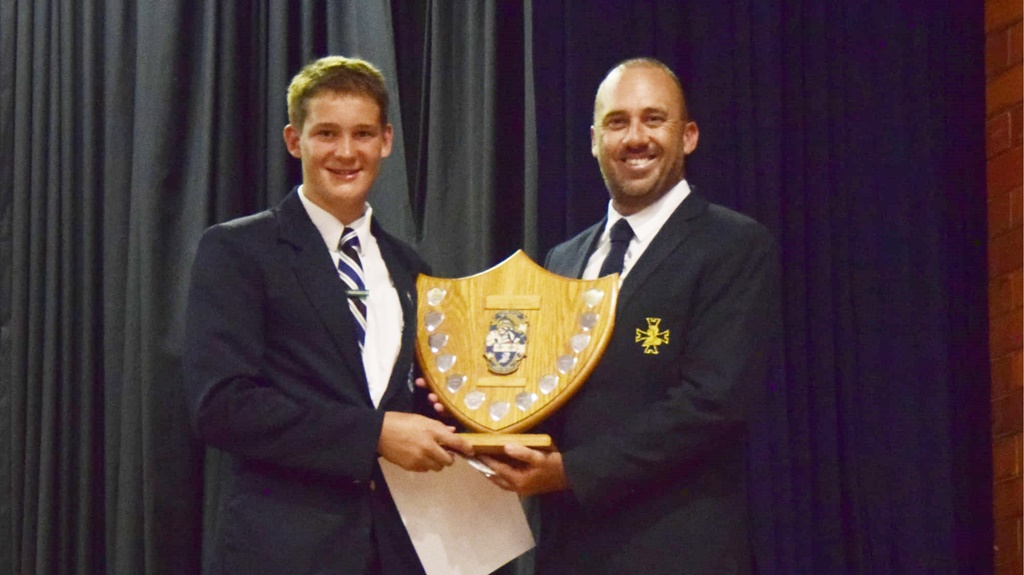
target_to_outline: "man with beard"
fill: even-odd
[[[646,58],[626,61],[613,68],[598,88],[591,131],[592,153],[597,159],[611,198],[605,219],[549,252],[545,267],[559,274],[590,279],[619,271],[621,280],[613,336],[599,364],[577,394],[546,425],[560,450],[547,453],[509,444],[503,458],[487,458],[499,486],[523,495],[540,495],[541,523],[536,567],[539,574],[746,574],[752,571],[745,485],[745,451],[750,413],[764,382],[771,338],[776,328],[778,268],[776,246],[768,231],[754,220],[705,200],[685,178],[685,158],[698,145],[698,127],[689,117],[681,84],[675,74],[659,61]]]

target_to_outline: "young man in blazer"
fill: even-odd
[[[619,270],[621,281],[613,336],[597,368],[570,402],[547,425],[560,451],[547,453],[509,445],[506,460],[487,460],[498,473],[493,482],[524,495],[542,494],[537,574],[746,574],[751,572],[745,484],[745,450],[750,406],[763,384],[770,337],[775,328],[778,265],[775,244],[766,228],[751,219],[705,200],[685,181],[685,158],[698,145],[698,127],[689,118],[682,88],[674,73],[655,59],[634,59],[616,66],[601,83],[595,101],[592,147],[611,197],[606,219],[549,252],[545,267],[562,275],[589,279]]]
[[[378,456],[412,471],[438,470],[454,462],[450,450],[470,452],[469,446],[440,421],[413,413],[419,401],[431,411],[413,382],[416,303],[415,277],[428,268],[412,249],[387,233],[374,218],[367,198],[382,161],[392,150],[392,127],[387,121],[388,95],[380,72],[363,60],[329,56],[307,65],[294,77],[288,90],[289,123],[283,130],[288,151],[302,162],[302,183],[273,209],[212,227],[204,234],[194,261],[188,306],[185,366],[191,423],[203,441],[234,456],[233,486],[220,512],[214,552],[206,573],[248,575],[298,573],[391,574],[423,573],[381,474]]]

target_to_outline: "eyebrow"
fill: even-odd
[[[657,106],[649,106],[644,108],[639,112],[642,114],[659,113],[667,115],[670,115],[668,108]],[[618,115],[627,115],[631,113],[623,109],[612,109],[602,114],[599,118],[602,119]]]
[[[331,121],[323,121],[310,124],[311,129],[324,128],[330,128],[339,129],[341,128],[341,124]],[[371,122],[362,123],[356,124],[351,128],[356,129],[382,129],[381,125]]]

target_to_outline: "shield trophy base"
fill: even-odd
[[[551,436],[546,434],[510,434],[488,433],[460,433],[459,436],[464,438],[470,443],[477,454],[490,455],[497,455],[504,454],[504,444],[515,443],[531,448],[546,451],[554,450],[555,446]]]

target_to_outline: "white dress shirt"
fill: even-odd
[[[623,270],[620,275],[620,286],[636,262],[647,248],[670,216],[691,192],[685,178],[653,204],[625,218],[635,233],[626,251]],[[624,218],[612,206],[609,200],[607,211],[607,222],[596,249],[588,260],[582,278],[588,280],[596,279],[603,262],[611,248],[610,229],[618,220]]]
[[[360,244],[358,250],[366,288],[369,294],[365,300],[367,312],[367,324],[362,356],[370,394],[374,406],[378,406],[387,388],[401,345],[401,338],[404,322],[400,301],[376,241],[371,232],[372,208],[367,203],[364,214],[348,226],[356,231]],[[299,196],[308,214],[323,238],[336,269],[340,258],[339,244],[345,226],[331,214],[308,199],[300,185]],[[338,297],[344,301],[344,285],[339,282]]]

